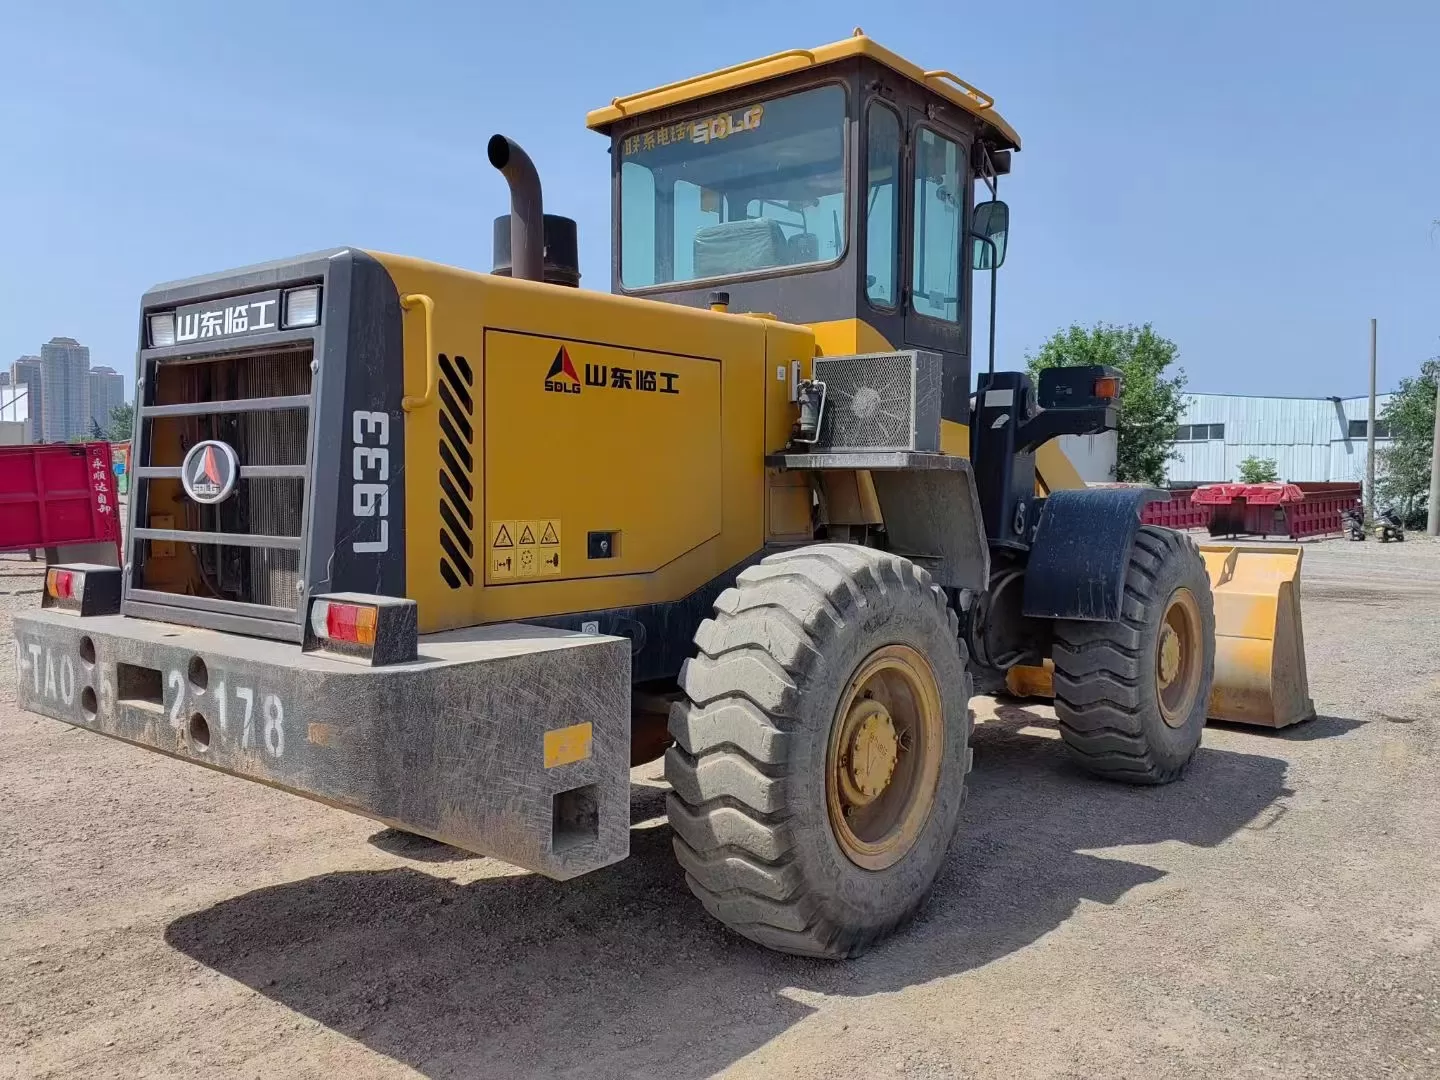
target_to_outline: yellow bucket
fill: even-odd
[[[1211,719],[1279,728],[1314,717],[1315,711],[1309,693],[1299,595],[1300,570],[1304,549],[1298,546],[1236,545],[1200,545],[1214,597],[1216,635],[1215,672],[1206,714]]]

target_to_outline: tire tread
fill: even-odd
[[[1186,766],[1163,763],[1145,735],[1145,710],[1150,707],[1141,651],[1147,613],[1166,599],[1158,593],[1163,566],[1173,560],[1191,560],[1190,571],[1205,576],[1198,548],[1186,534],[1154,526],[1141,526],[1135,538],[1123,590],[1121,618],[1114,622],[1056,621],[1053,651],[1055,706],[1061,736],[1074,759],[1085,769],[1100,776],[1140,784],[1164,784],[1177,778]]]
[[[820,544],[776,554],[745,570],[717,600],[714,614],[696,631],[697,654],[683,666],[679,680],[686,697],[672,706],[669,727],[677,743],[666,753],[665,772],[673,790],[667,799],[676,855],[691,890],[713,916],[757,943],[789,953],[834,958],[855,955],[913,915],[913,909],[882,925],[844,926],[832,921],[802,875],[788,828],[786,769],[800,695],[809,677],[824,667],[827,639],[868,606],[867,594],[906,590],[932,603],[954,636],[963,664],[965,647],[958,640],[958,616],[924,569],[879,549],[837,544]]]

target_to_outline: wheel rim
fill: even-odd
[[[1178,588],[1169,598],[1161,622],[1156,647],[1156,694],[1161,715],[1167,725],[1174,728],[1182,727],[1190,717],[1199,688],[1201,669],[1201,647],[1199,606],[1193,593],[1187,588]]]
[[[908,646],[889,645],[872,652],[860,665],[842,695],[832,721],[826,772],[827,807],[834,836],[849,860],[866,870],[882,870],[900,861],[913,846],[933,809],[943,751],[943,711],[937,680],[923,655]]]

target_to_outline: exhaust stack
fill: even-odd
[[[497,133],[488,141],[487,154],[490,163],[505,177],[511,193],[510,237],[512,276],[518,279],[540,281],[544,280],[544,251],[542,189],[536,168],[527,153],[515,142]]]

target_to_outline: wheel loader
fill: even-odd
[[[948,71],[922,69],[860,34],[816,49],[794,49],[612,101],[587,119],[609,141],[613,212],[611,292],[580,288],[575,222],[545,213],[539,175],[517,142],[495,135],[486,153],[510,187],[489,273],[348,247],[156,286],[141,301],[133,480],[123,566],[51,565],[40,609],[15,619],[19,702],[24,708],[193,763],[280,788],[560,880],[607,866],[629,853],[631,766],[663,757],[675,853],[704,909],[743,936],[778,950],[821,957],[853,956],[904,923],[924,899],[955,836],[972,761],[970,700],[977,691],[1049,695],[1074,763],[1102,778],[1148,785],[1176,780],[1195,754],[1208,716],[1280,727],[1308,716],[1295,548],[1205,547],[1140,519],[1163,490],[1082,483],[1057,438],[1115,429],[1121,378],[1110,368],[1047,369],[1037,378],[993,369],[994,284],[1009,244],[1009,210],[997,191],[1021,142],[988,95]],[[972,278],[991,275],[990,355],[972,385]]]

